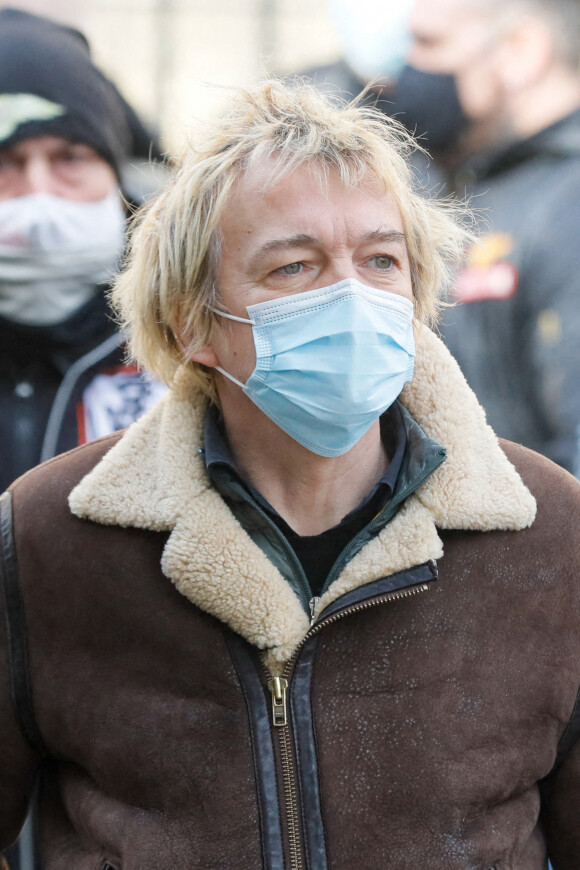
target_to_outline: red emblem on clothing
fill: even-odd
[[[518,273],[516,267],[508,261],[501,261],[490,265],[481,267],[468,267],[459,274],[453,294],[456,301],[464,303],[485,300],[500,300],[509,298],[516,293],[518,282]]]

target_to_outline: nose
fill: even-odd
[[[27,159],[22,167],[22,181],[23,194],[44,193],[54,193],[56,185],[53,168],[51,163],[47,158],[40,156],[34,156]]]
[[[332,258],[328,263],[326,268],[321,276],[322,283],[321,286],[329,286],[350,278],[357,278],[360,280],[356,267],[353,262],[351,256],[343,256]]]

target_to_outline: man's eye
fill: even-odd
[[[298,274],[302,271],[303,265],[299,262],[295,262],[278,268],[276,271],[277,272],[284,275],[294,275]]]
[[[84,164],[93,161],[97,155],[93,150],[83,145],[72,145],[72,146],[64,148],[56,153],[53,158],[55,162],[66,164]]]
[[[394,265],[394,261],[393,257],[386,255],[376,255],[378,256],[371,257],[368,262],[376,268],[380,270],[388,270]]]
[[[68,163],[74,163],[86,161],[87,157],[83,152],[79,152],[74,150],[68,150],[59,153],[56,158],[57,162]]]
[[[14,157],[9,154],[0,154],[0,171],[12,170],[16,167],[17,163]]]

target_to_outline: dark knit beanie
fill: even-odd
[[[50,135],[89,145],[112,167],[118,176],[131,146],[131,136],[125,111],[125,104],[114,86],[92,63],[88,42],[80,32],[45,18],[15,9],[1,9],[0,14],[0,148],[8,147],[26,139]]]

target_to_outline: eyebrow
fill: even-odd
[[[296,248],[306,246],[319,244],[319,239],[308,234],[296,234],[291,236],[274,239],[267,242],[257,251],[257,256],[277,250],[288,248]]]
[[[288,250],[300,248],[317,246],[321,243],[317,238],[307,234],[297,234],[270,240],[263,245],[251,258],[248,265],[250,270],[259,268],[265,256],[274,251],[283,250]]]
[[[365,235],[362,240],[364,242],[373,242],[396,243],[406,245],[406,236],[403,232],[392,230],[385,230],[377,229]]]
[[[270,240],[263,245],[251,259],[251,265],[255,264],[259,262],[263,256],[273,251],[288,249],[293,249],[316,246],[320,245],[320,240],[316,237],[306,234],[296,234],[291,236]],[[362,243],[371,242],[394,243],[406,245],[406,235],[400,231],[376,229],[364,235],[361,240]]]

